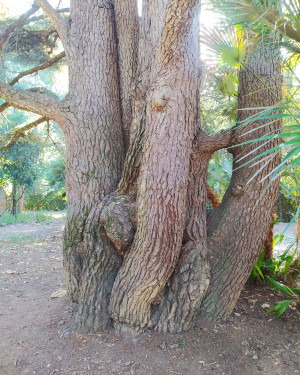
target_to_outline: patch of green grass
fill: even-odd
[[[22,212],[18,213],[17,217],[13,216],[11,213],[7,212],[3,213],[0,217],[0,226],[10,225],[13,224],[22,223],[29,224],[39,222],[49,223],[59,217],[60,218],[65,218],[66,214],[65,212],[60,213],[59,215],[56,213],[45,211],[37,211],[35,212]]]

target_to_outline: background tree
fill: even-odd
[[[69,93],[62,99],[44,90],[24,90],[0,81],[0,94],[8,105],[34,112],[45,118],[54,120],[63,128],[66,141],[66,189],[68,201],[68,215],[64,239],[64,267],[65,279],[71,299],[78,303],[78,312],[73,324],[80,331],[95,331],[105,328],[113,321],[115,328],[128,332],[138,332],[147,327],[163,331],[178,332],[190,328],[198,314],[209,320],[226,319],[230,314],[261,249],[278,193],[278,184],[274,183],[261,200],[257,203],[270,178],[261,183],[261,178],[280,163],[279,153],[275,154],[266,168],[260,172],[261,161],[251,168],[243,162],[258,153],[277,143],[276,138],[268,144],[259,143],[240,144],[262,136],[267,132],[278,132],[281,127],[280,119],[269,124],[267,118],[247,123],[246,129],[238,124],[256,114],[258,106],[274,107],[281,98],[281,75],[277,40],[247,53],[247,65],[241,66],[239,75],[237,125],[215,136],[208,136],[201,128],[199,112],[199,90],[201,74],[199,63],[199,2],[195,0],[144,0],[142,17],[138,19],[136,1],[105,0],[71,1],[70,19],[66,19],[45,0],[37,0],[36,4],[42,8],[59,35],[69,68]],[[229,146],[234,158],[234,169],[231,180],[222,202],[206,219],[207,171],[209,161],[214,152]],[[248,182],[255,171],[258,176]]]
[[[24,193],[24,189],[32,187],[38,176],[39,170],[39,164],[38,164],[41,152],[42,143],[40,138],[34,132],[30,132],[26,134],[23,133],[19,138],[6,149],[0,152],[0,180],[4,183],[12,183],[12,212],[16,217],[17,211],[17,201],[21,198]],[[20,198],[17,195],[17,186],[22,186]]]

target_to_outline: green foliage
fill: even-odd
[[[248,280],[248,283],[253,284],[257,282],[257,280],[261,280],[260,279],[264,280],[264,276],[263,271],[264,263],[263,261],[265,254],[263,250],[260,254],[258,259],[252,270]]]
[[[291,254],[292,249],[295,245],[297,240],[293,240],[287,247],[283,253],[276,258],[271,258],[264,262],[264,251],[262,251],[251,273],[250,281],[254,282],[258,279],[264,279],[264,275],[268,274],[277,280],[282,280],[286,281],[291,273],[295,274],[295,268],[297,268],[300,263],[295,265],[292,269],[291,266],[296,259],[297,253],[297,246]],[[284,234],[278,234],[274,236],[273,243],[274,247],[276,243],[281,243],[284,238]],[[292,276],[297,278],[297,274]],[[298,273],[300,275],[300,269]]]
[[[24,205],[25,209],[32,210],[41,210],[54,211],[58,211],[66,209],[67,203],[65,198],[61,194],[47,191],[43,187],[42,189],[36,188],[25,195],[24,201]]]
[[[37,179],[39,171],[39,167],[38,163],[41,151],[41,140],[34,132],[30,132],[22,136],[7,149],[0,152],[0,182],[3,184],[9,182],[16,185],[21,185],[27,188],[33,186],[35,180]]]
[[[17,217],[8,212],[6,212],[0,216],[0,226],[3,226],[13,224],[22,223],[29,224],[37,222],[44,222],[48,223],[54,220],[53,219],[52,214],[47,212],[41,211],[37,211],[39,212],[20,212]]]
[[[264,257],[264,252],[262,251],[251,273],[249,280],[252,284],[259,280],[265,280],[282,293],[290,297],[290,300],[285,300],[270,308],[267,312],[277,311],[276,318],[280,317],[285,312],[287,308],[295,303],[299,303],[299,298],[298,293],[300,288],[290,288],[286,283],[291,280],[296,280],[300,278],[300,257],[297,258],[297,248],[290,254],[291,249],[295,244],[294,240],[278,258],[272,258],[265,262],[263,261]],[[284,234],[274,236],[274,243],[283,241]]]
[[[64,158],[60,157],[53,160],[48,163],[46,161],[43,166],[43,173],[42,177],[29,192],[25,195],[24,204],[26,209],[33,210],[42,210],[40,209],[49,210],[59,211],[65,209],[67,204],[66,200],[65,185],[65,162]]]
[[[222,27],[218,30],[214,29],[215,30],[204,29],[202,32],[202,42],[206,45],[209,50],[215,54],[219,63],[223,67],[240,69],[245,63],[245,61],[249,47],[248,40],[243,30],[239,27],[232,27],[223,31]]]
[[[275,168],[261,179],[261,182],[270,179],[264,191],[265,192],[272,183],[282,175],[285,177],[290,177],[295,179],[286,196],[294,196],[296,205],[298,205],[297,193],[300,187],[300,182],[296,179],[300,172],[300,112],[296,112],[291,110],[290,102],[276,107],[264,108],[257,108],[259,112],[242,122],[239,126],[245,126],[251,122],[266,120],[266,124],[262,126],[268,126],[270,123],[278,120],[278,118],[283,118],[285,123],[281,134],[268,134],[262,137],[247,141],[241,144],[247,144],[257,142],[261,146],[269,143],[272,141],[275,146],[271,147],[265,151],[254,157],[242,165],[243,166],[250,164],[250,167],[259,163],[262,165],[257,172],[253,174],[249,182],[255,178],[268,164],[272,162],[275,156],[280,152],[283,156],[281,163]],[[251,155],[251,152],[243,156],[239,161]],[[296,209],[295,217],[299,215],[300,207]],[[245,131],[245,135],[250,132]]]
[[[280,317],[286,310],[291,304],[291,301],[289,300],[285,300],[283,301],[282,301],[276,305],[267,310],[268,314],[269,313],[277,310],[276,318]]]
[[[299,16],[300,12],[300,5],[298,0],[287,0],[283,2],[279,0],[212,0],[215,9],[223,13],[230,25],[237,25],[241,26],[245,29],[250,30],[255,35],[260,37],[264,42],[266,36],[275,32],[281,34],[285,43],[289,45],[291,50],[293,47],[294,53],[299,53],[300,33],[300,20]]]
[[[209,163],[208,172],[208,182],[211,187],[218,196],[222,198],[227,188],[231,178],[232,172],[232,156],[225,150],[221,150],[214,153]]]
[[[296,305],[297,308],[298,306],[300,301],[299,296],[297,293],[300,289],[300,288],[290,288],[286,285],[277,281],[272,278],[268,276],[267,277],[268,281],[278,290],[283,294],[289,296],[290,298],[289,300],[285,300],[270,308],[267,312],[269,313],[275,311],[277,311],[276,318],[280,317],[287,309],[287,308],[293,304],[293,301]]]

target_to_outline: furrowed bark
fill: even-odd
[[[167,0],[145,0],[143,3],[143,15],[140,21],[138,56],[138,66],[132,94],[133,98],[133,110],[132,121],[130,131],[130,144],[127,152],[121,179],[118,188],[119,194],[126,194],[136,189],[136,185],[139,173],[143,145],[146,125],[146,96],[150,86],[150,76],[153,59],[154,49],[158,42],[162,31]]]
[[[201,307],[202,301],[205,296],[209,286],[210,278],[210,267],[207,248],[206,237],[206,192],[207,170],[210,154],[204,154],[200,155],[193,154],[191,158],[188,195],[188,204],[189,210],[186,228],[186,233],[187,241],[183,247],[174,272],[168,285],[158,305],[153,307],[151,321],[152,328],[160,331],[176,333],[190,329],[196,319]]]
[[[68,202],[68,215],[64,239],[64,265],[65,279],[71,299],[80,303],[73,326],[81,331],[94,331],[105,328],[110,321],[107,311],[110,293],[115,275],[120,266],[120,258],[116,251],[101,230],[99,222],[102,209],[102,199],[116,189],[120,178],[123,161],[123,138],[119,92],[116,35],[111,2],[94,0],[87,3],[79,0],[74,0],[71,8],[70,45],[67,55],[69,62],[69,83],[70,93],[62,102],[61,109],[67,118],[64,124],[66,143],[66,183]]]
[[[122,113],[122,119],[124,134],[124,145],[126,150],[128,149],[130,140],[130,131],[132,120],[132,106],[133,97],[132,93],[134,89],[134,82],[136,78],[137,63],[138,57],[138,40],[139,28],[137,10],[137,1],[135,0],[126,1],[122,0],[114,0],[114,7],[116,27],[117,36],[119,69],[120,89],[120,93]]]
[[[173,271],[180,253],[187,212],[187,182],[189,171],[189,161],[197,116],[197,84],[198,72],[194,54],[189,43],[191,25],[197,13],[197,1],[168,1],[163,32],[155,54],[151,72],[151,86],[147,96],[146,129],[146,136],[137,197],[137,216],[138,226],[133,245],[129,252],[125,255],[123,264],[116,279],[113,290],[110,307],[111,314],[116,326],[126,330],[127,324],[137,331],[150,324],[150,316],[151,306],[162,292]],[[189,108],[188,112],[182,109]]]
[[[263,194],[269,179],[261,183],[261,179],[277,166],[280,161],[280,154],[275,155],[268,165],[250,182],[249,181],[254,174],[266,161],[262,161],[255,166],[242,166],[242,164],[264,151],[275,145],[277,141],[273,141],[239,161],[241,157],[254,150],[259,144],[241,145],[232,149],[234,160],[232,179],[220,206],[210,213],[208,223],[208,245],[212,270],[211,286],[201,309],[201,317],[211,320],[223,320],[228,318],[232,311],[243,287],[261,251],[274,206],[278,196],[279,181],[275,182]],[[250,108],[275,105],[281,98],[281,82],[280,61],[278,47],[273,45],[272,48],[268,47],[258,49],[247,61],[247,68],[240,71],[238,101],[238,121],[243,121],[258,111]],[[278,132],[281,128],[281,120],[277,121],[246,135],[244,133],[262,125],[267,124],[269,120],[253,122],[244,127],[235,127],[234,134],[236,144],[260,137],[271,132]]]

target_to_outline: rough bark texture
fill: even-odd
[[[137,10],[137,0],[131,0],[127,1],[121,0],[114,0],[114,8],[116,27],[118,51],[119,70],[120,88],[120,93],[122,113],[122,118],[124,133],[124,140],[125,150],[129,147],[131,123],[132,123],[132,110],[133,92],[135,87],[138,53],[138,34],[139,28]]]
[[[232,149],[234,160],[232,179],[220,206],[210,213],[208,223],[208,245],[212,270],[211,286],[201,308],[201,317],[211,320],[226,319],[231,313],[243,287],[261,251],[273,209],[277,199],[279,185],[278,181],[272,184],[262,196],[269,179],[261,182],[262,177],[276,167],[280,161],[280,155],[275,156],[262,172],[249,183],[250,178],[257,172],[264,162],[251,167],[241,165],[273,145],[265,145],[242,160],[238,160],[257,147],[257,142],[249,145],[241,145]],[[278,49],[274,45],[272,49],[268,47],[257,50],[248,60],[246,69],[240,71],[238,101],[238,121],[243,121],[256,112],[250,108],[275,105],[281,98],[281,76]],[[279,131],[281,127],[281,120],[275,122],[246,135],[242,134],[269,121],[253,122],[244,127],[236,127],[234,133],[236,144],[260,137],[269,132]]]
[[[138,55],[138,63],[134,85],[132,93],[133,98],[132,121],[130,131],[130,143],[125,160],[121,179],[117,190],[122,194],[126,194],[136,189],[136,184],[140,171],[140,167],[146,124],[146,97],[150,87],[150,78],[153,61],[153,55],[162,31],[167,0],[145,0],[143,3],[143,15],[140,21]]]
[[[111,244],[100,231],[99,221],[102,208],[101,199],[116,189],[121,174],[123,158],[123,137],[120,105],[116,39],[112,4],[107,1],[91,1],[87,3],[74,0],[71,7],[71,20],[68,54],[69,61],[70,95],[61,103],[61,108],[65,115],[64,127],[66,140],[66,180],[68,203],[68,216],[64,241],[64,263],[65,279],[72,300],[79,301],[78,315],[75,324],[79,330],[95,330],[106,327],[109,322],[107,307],[111,289],[115,275],[120,265],[120,258]]]
[[[66,187],[69,207],[64,239],[64,268],[66,284],[72,300],[78,302],[78,311],[72,326],[80,331],[96,331],[107,327],[112,319],[116,327],[123,331],[137,332],[148,327],[165,332],[178,332],[189,329],[199,313],[204,318],[213,320],[226,319],[231,312],[262,247],[279,186],[274,184],[260,197],[268,181],[259,182],[279,161],[279,154],[248,184],[249,178],[261,167],[260,163],[251,168],[242,164],[271,145],[255,150],[258,144],[244,145],[240,143],[280,129],[280,120],[246,135],[242,133],[263,124],[249,123],[246,128],[238,127],[213,137],[206,135],[200,128],[198,108],[199,99],[198,0],[145,0],[138,33],[135,0],[71,0],[70,21],[65,20],[44,0],[36,0],[51,20],[61,38],[69,67],[69,94],[61,101],[47,91],[24,91],[0,82],[0,94],[7,102],[0,110],[4,110],[9,105],[32,111],[57,121],[63,128],[66,140]],[[250,108],[274,105],[280,98],[280,66],[276,49],[258,49],[248,61],[248,67],[240,73],[238,121],[244,120],[256,111]],[[215,150],[237,144],[232,150],[235,168],[232,180],[221,204],[214,199],[213,209],[206,223],[207,181],[208,161]],[[253,149],[251,156],[238,160]],[[19,133],[15,131],[8,140],[14,139]]]
[[[110,308],[115,324],[128,325],[138,330],[150,324],[151,306],[162,292],[174,269],[180,253],[187,209],[187,183],[189,168],[189,161],[197,116],[197,57],[194,53],[195,44],[191,42],[191,34],[189,30],[197,13],[195,9],[196,1],[168,1],[162,36],[156,50],[151,72],[151,87],[147,96],[146,137],[143,155],[141,176],[139,181],[137,203],[137,215],[138,225],[132,249],[127,253],[114,285]],[[181,109],[186,107],[191,109],[187,112]]]
[[[154,305],[152,319],[152,327],[160,331],[176,333],[187,330],[192,326],[200,310],[201,304],[209,286],[210,278],[210,266],[208,256],[206,241],[206,191],[207,171],[209,155],[204,155],[200,158],[194,154],[191,158],[189,181],[188,200],[188,212],[186,230],[186,241],[169,284],[157,307]]]

